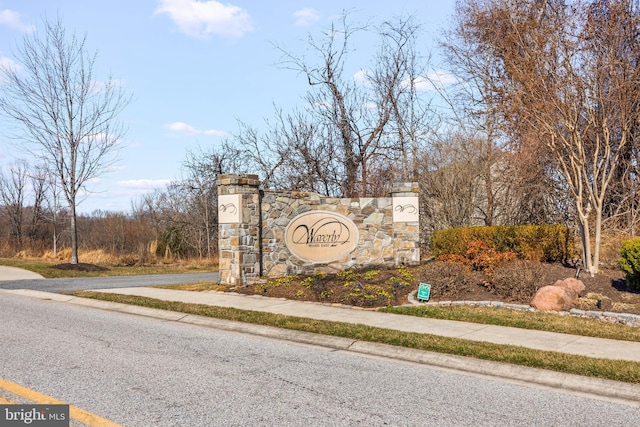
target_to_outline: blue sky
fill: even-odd
[[[337,1],[332,0],[282,1],[108,0],[79,1],[75,0],[0,0],[0,61],[11,61],[13,52],[27,34],[40,26],[43,18],[60,16],[67,30],[87,37],[87,47],[98,54],[94,69],[97,77],[118,79],[134,99],[120,117],[128,128],[118,166],[92,182],[92,191],[79,206],[80,212],[89,213],[96,209],[130,211],[131,203],[145,193],[181,177],[181,167],[187,151],[219,145],[226,135],[236,131],[238,119],[255,127],[274,115],[274,105],[286,111],[303,103],[302,97],[308,88],[305,79],[294,72],[278,66],[281,55],[273,46],[282,46],[292,52],[303,53],[308,34],[318,36],[347,9],[354,20],[376,24],[396,16],[413,14],[423,26],[420,49],[425,53],[433,52],[432,72],[440,70],[434,41],[451,17],[455,0]],[[368,66],[377,40],[374,33],[357,39],[356,51],[351,57],[352,75]],[[16,159],[25,156],[0,139],[0,165],[5,167]]]

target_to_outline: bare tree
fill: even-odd
[[[230,163],[237,161],[232,151],[199,150],[199,152],[189,151],[186,160],[182,163],[186,175],[180,183],[188,208],[187,230],[191,246],[195,248],[199,257],[211,258],[217,250],[217,226],[218,220],[217,199],[218,195],[216,182],[218,175],[226,173],[230,169]]]
[[[362,68],[358,80],[344,72],[349,62],[349,56],[355,44],[353,40],[360,32],[370,31],[371,27],[354,24],[345,11],[339,24],[334,24],[318,38],[308,37],[308,47],[313,57],[298,55],[282,48],[283,66],[302,73],[311,87],[305,98],[311,122],[315,127],[314,137],[324,139],[333,149],[341,163],[340,172],[344,174],[340,178],[341,195],[348,197],[372,195],[372,171],[382,170],[391,158],[401,158],[403,149],[411,135],[408,131],[415,130],[415,120],[404,115],[409,110],[406,106],[408,96],[401,99],[417,78],[411,71],[416,71],[415,41],[419,27],[409,18],[386,22],[377,29],[380,37],[378,52],[370,68]],[[396,137],[405,132],[400,145]],[[396,133],[392,135],[394,119]],[[410,71],[408,66],[415,67]]]
[[[393,180],[414,181],[418,179],[418,159],[421,149],[427,144],[430,133],[435,127],[436,116],[431,105],[432,99],[420,86],[433,85],[428,76],[427,67],[431,57],[422,57],[417,47],[421,27],[412,16],[383,22],[378,31],[383,37],[383,43],[377,54],[375,62],[388,65],[376,69],[376,79],[382,83],[393,78],[393,73],[384,70],[394,70],[402,76],[400,84],[392,85],[393,93],[389,98],[391,106],[391,116],[389,137],[397,149],[390,153],[398,155],[393,158],[396,169]]]
[[[130,99],[118,83],[110,78],[105,82],[98,82],[93,75],[96,54],[87,53],[85,38],[79,39],[74,35],[68,36],[60,19],[52,22],[44,20],[44,30],[26,37],[15,54],[21,68],[3,66],[0,71],[4,84],[0,99],[0,113],[12,120],[14,125],[7,133],[12,140],[27,142],[26,149],[57,175],[63,193],[69,205],[72,254],[71,263],[78,263],[78,234],[76,220],[76,210],[79,195],[89,180],[103,174],[116,159],[117,150],[125,131],[117,119]]]
[[[265,129],[261,131],[247,124],[240,122],[239,132],[234,137],[235,145],[243,148],[242,158],[248,159],[253,166],[253,170],[258,171],[263,178],[263,186],[270,188],[284,188],[301,191],[310,191],[336,197],[342,194],[342,183],[345,176],[340,156],[341,151],[331,143],[333,139],[328,135],[324,134],[328,129],[314,121],[312,114],[303,110],[296,110],[291,113],[285,113],[277,108],[274,120],[265,120]]]
[[[45,178],[38,167],[32,167],[23,159],[9,166],[7,174],[0,172],[0,205],[2,209],[0,213],[7,221],[9,225],[9,230],[14,251],[20,251],[26,248],[27,238],[32,250],[39,243],[44,232],[44,219]]]
[[[421,211],[424,218],[423,225],[427,234],[436,229],[461,227],[474,225],[474,212],[478,202],[477,184],[479,179],[480,173],[476,160],[476,153],[469,149],[468,140],[460,134],[444,135],[437,141],[433,141],[427,149],[423,150],[417,161],[417,175],[421,190]]]
[[[60,194],[61,190],[58,184],[59,178],[54,174],[47,172],[46,173],[47,178],[46,181],[45,202],[48,214],[47,218],[51,224],[52,248],[54,257],[57,257],[58,253],[58,249],[61,232],[58,225],[60,220],[60,210],[61,196]]]
[[[154,234],[159,237],[158,252],[165,255],[182,256],[213,257],[217,251],[217,224],[218,220],[217,199],[217,178],[220,174],[245,172],[243,164],[245,160],[243,153],[231,147],[224,146],[219,149],[210,148],[205,150],[189,151],[183,165],[183,178],[170,183],[165,189],[158,189],[144,196],[133,209],[135,218],[149,223],[156,229]]]
[[[25,201],[28,181],[28,164],[24,161],[20,161],[9,167],[9,175],[0,173],[0,199],[4,207],[3,211],[11,227],[11,235],[18,251],[23,250],[24,220]]]
[[[476,149],[479,177],[482,181],[478,189],[484,196],[482,206],[478,206],[484,225],[495,225],[499,206],[498,195],[501,190],[498,181],[505,175],[495,172],[496,167],[504,166],[505,140],[500,124],[501,119],[496,106],[496,101],[490,92],[491,80],[493,76],[493,59],[468,38],[466,25],[458,21],[453,29],[449,32],[443,45],[446,57],[458,79],[455,96],[446,98],[454,114],[453,120],[456,126],[473,141]]]
[[[538,140],[517,127],[504,112],[502,97],[496,96],[504,77],[504,67],[484,40],[477,37],[477,29],[469,23],[469,17],[482,8],[485,2],[468,1],[458,7],[465,13],[456,13],[452,27],[446,31],[441,43],[446,60],[457,81],[445,90],[437,87],[451,112],[448,123],[468,136],[468,140],[475,146],[479,171],[477,190],[479,194],[477,210],[483,225],[542,223],[553,220],[556,212],[551,198],[555,189],[545,167],[549,160],[548,150],[533,142]]]
[[[41,226],[45,219],[46,214],[45,211],[46,195],[48,183],[47,184],[48,175],[45,167],[36,165],[34,166],[29,174],[29,179],[32,196],[32,203],[30,207],[30,216],[28,234],[32,247],[34,247],[36,242],[41,240],[43,231]]]
[[[530,129],[551,155],[558,170],[562,175],[573,199],[583,245],[583,261],[586,269],[593,274],[598,271],[604,204],[624,148],[632,143],[632,133],[637,117],[639,71],[635,63],[637,45],[638,16],[630,10],[628,1],[617,0],[575,1],[570,4],[559,0],[497,0],[483,1],[469,0],[461,4],[457,15],[463,16],[473,39],[479,41],[485,50],[491,54],[497,65],[491,92],[500,102],[501,112],[513,127]],[[596,234],[592,241],[591,230]]]

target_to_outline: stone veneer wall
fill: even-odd
[[[319,271],[333,272],[373,265],[391,266],[401,264],[416,264],[420,262],[420,239],[418,222],[394,222],[393,209],[393,197],[408,197],[419,196],[417,183],[393,183],[391,197],[381,198],[337,198],[325,197],[314,193],[260,190],[258,177],[254,175],[220,175],[218,179],[219,196],[240,195],[242,207],[240,223],[219,223],[220,278],[222,283],[235,284],[245,281],[253,281],[262,277],[276,277],[291,274],[311,274]],[[314,263],[302,260],[291,253],[285,244],[285,230],[289,222],[301,214],[310,211],[326,211],[338,213],[350,219],[357,227],[360,235],[358,244],[352,252],[335,261],[324,263]]]

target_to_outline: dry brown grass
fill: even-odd
[[[620,257],[620,251],[623,242],[632,238],[634,238],[626,233],[620,233],[606,232],[608,233],[603,233],[603,236],[600,251],[600,258],[603,264],[612,267],[618,265],[618,260]]]
[[[100,265],[117,265],[120,257],[117,257],[102,250],[90,250],[88,251],[78,250],[78,257],[84,263]],[[45,260],[50,261],[69,262],[71,259],[71,250],[70,248],[59,250],[55,256],[52,251],[47,251],[39,258]]]
[[[217,267],[218,263],[217,259],[196,258],[188,259],[179,259],[160,257],[155,256],[148,253],[138,254],[114,255],[103,250],[78,250],[78,259],[83,263],[104,266],[143,266],[141,265],[176,266],[186,268],[208,268]],[[17,255],[16,258],[27,259],[41,260],[49,262],[59,262],[61,263],[70,262],[71,258],[71,249],[67,249],[59,250],[55,256],[52,251],[48,251],[41,255],[36,255],[23,252]]]
[[[99,271],[90,271],[85,268],[82,272],[71,269],[59,269],[55,266],[71,263],[71,249],[62,249],[54,255],[52,250],[39,254],[23,251],[10,258],[0,258],[0,265],[7,265],[25,269],[38,273],[47,278],[108,276],[154,274],[184,273],[202,271],[217,271],[218,262],[217,258],[211,259],[179,259],[158,257],[145,251],[138,254],[114,255],[103,250],[79,250],[78,259],[83,266],[96,266],[100,267]]]

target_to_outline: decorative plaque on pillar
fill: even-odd
[[[234,194],[230,195],[220,195],[218,198],[218,211],[219,224],[237,224],[241,223],[242,217],[242,196],[239,194]]]
[[[419,198],[416,196],[411,196],[407,197],[393,197],[393,223],[404,222],[419,222]]]

